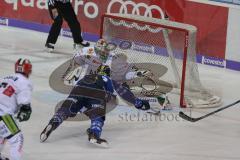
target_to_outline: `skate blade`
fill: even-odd
[[[43,132],[40,136],[40,142],[42,143],[46,141],[48,137],[46,133],[50,131],[52,129],[52,125],[48,125],[45,130],[45,132]]]
[[[54,49],[50,48],[45,48],[45,51],[49,53],[53,53],[54,51]]]
[[[41,134],[40,137],[40,142],[42,143],[46,141],[47,139],[47,138],[46,134]]]
[[[90,144],[92,144],[98,147],[103,148],[109,148],[109,144],[105,142],[100,143],[102,144],[97,143],[97,140],[93,139],[90,139],[89,143],[90,141]]]

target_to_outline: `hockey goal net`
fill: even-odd
[[[161,19],[147,18],[142,16],[121,14],[106,14],[102,16],[101,37],[105,39],[112,44],[115,44],[116,48],[112,51],[116,54],[125,54],[129,63],[135,64],[135,68],[137,68],[145,73],[150,72],[146,77],[145,75],[146,84],[143,83],[144,79],[141,80],[142,83],[138,84],[143,90],[148,91],[145,96],[149,96],[149,92],[151,92],[153,96],[158,96],[155,94],[164,93],[178,95],[173,97],[181,107],[215,107],[220,105],[220,98],[211,94],[211,93],[204,88],[200,80],[197,63],[196,62],[196,36],[197,30],[195,26]],[[117,63],[113,63],[113,65],[118,65]],[[157,90],[160,92],[153,92]]]

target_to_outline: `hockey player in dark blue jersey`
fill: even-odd
[[[110,67],[102,65],[97,69],[97,74],[87,75],[79,81],[73,89],[68,97],[54,115],[49,122],[49,123],[42,132],[40,136],[40,141],[42,142],[46,141],[51,132],[57,128],[63,121],[70,117],[76,116],[78,112],[82,112],[89,117],[91,121],[91,127],[87,130],[89,142],[103,146],[107,146],[107,140],[100,138],[105,119],[105,113],[106,105],[114,95],[114,89],[120,97],[129,102],[133,104],[137,109],[146,110],[150,109],[149,103],[145,100],[141,100],[135,97],[132,92],[125,87],[118,83],[110,79]]]

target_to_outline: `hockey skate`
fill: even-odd
[[[76,42],[73,46],[74,46],[74,50],[78,51],[85,47],[89,47],[90,45],[90,43],[89,42],[85,42],[83,41],[77,44]]]
[[[54,44],[50,43],[46,43],[45,45],[46,49],[47,52],[52,53],[54,50]]]
[[[105,148],[109,148],[109,144],[108,143],[105,139],[97,138],[95,134],[94,133],[89,130],[91,129],[87,129],[88,139],[90,143],[96,145],[96,146]]]
[[[79,45],[81,45],[83,47],[89,47],[91,45],[89,44],[91,43],[87,42],[82,41],[82,43],[81,41]]]
[[[40,136],[40,142],[45,142],[51,133],[54,129],[53,124],[50,123],[50,125],[49,123],[41,133]]]

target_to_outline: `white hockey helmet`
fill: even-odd
[[[108,46],[108,44],[106,40],[104,39],[99,39],[94,46],[94,47],[96,54],[97,54],[99,55],[101,60],[106,61],[109,55],[109,49],[107,48]]]
[[[31,73],[32,71],[32,65],[30,61],[31,60],[19,58],[16,62],[15,65],[15,73],[19,73],[23,74],[28,77]]]

